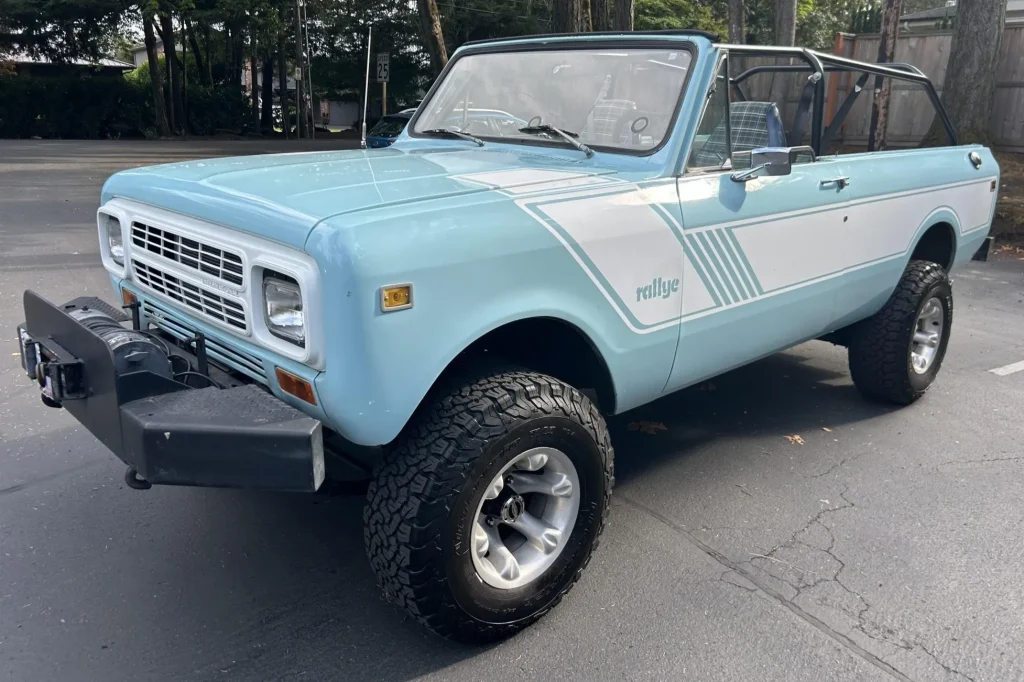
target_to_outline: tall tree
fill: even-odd
[[[255,31],[251,31],[250,46],[249,65],[251,89],[251,109],[254,129],[259,129],[260,125],[260,114],[259,99],[260,93],[258,64],[257,57],[257,50],[258,46]]]
[[[274,78],[274,60],[272,54],[268,52],[263,60],[262,69],[262,81],[261,85],[262,101],[262,105],[260,121],[260,127],[264,134],[269,134],[273,132],[273,115],[272,111],[274,94],[273,82]]]
[[[892,79],[876,76],[867,150],[884,149],[886,145],[886,136]],[[883,11],[877,63],[889,63],[894,61],[899,28],[899,19],[901,7],[901,0],[885,0]]]
[[[170,100],[168,108],[171,127],[177,132],[185,127],[181,81],[181,72],[182,68],[177,52],[176,39],[172,17],[169,11],[163,11],[159,13],[159,22],[156,26],[163,44],[165,60],[170,74],[170,79],[168,95]]]
[[[285,46],[285,28],[287,24],[283,7],[279,13],[279,21],[277,35],[278,84],[280,96],[280,106],[282,121],[282,126],[284,133],[286,139],[290,138],[290,131],[288,105],[287,68]]]
[[[728,38],[730,43],[735,44],[743,44],[745,41],[745,13],[744,0],[728,0]]]
[[[554,0],[553,6],[552,29],[554,33],[581,33],[587,31],[586,20],[582,0]]]
[[[1006,0],[959,0],[956,7],[956,17],[942,93],[943,104],[958,135],[960,144],[975,143],[987,144],[990,140],[989,128],[995,93],[995,84],[1000,45],[1005,23]],[[923,143],[936,143],[946,136],[937,117]]]
[[[421,39],[430,57],[431,69],[435,78],[447,63],[448,59],[447,51],[444,40],[436,0],[417,0],[417,7],[419,16]]]
[[[634,0],[615,0],[614,25],[614,29],[618,31],[632,31],[634,27],[634,23],[635,5]]]
[[[781,46],[791,46],[795,45],[797,10],[797,0],[774,0],[774,32],[775,44]]]
[[[608,31],[611,27],[611,17],[609,0],[590,0],[590,9],[593,31]]]
[[[168,137],[170,133],[165,107],[162,78],[160,71],[153,24],[155,20],[153,9],[147,5],[142,7],[142,19],[147,57],[153,94],[154,110],[158,132],[163,137]]]

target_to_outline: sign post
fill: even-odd
[[[382,108],[381,112],[382,116],[387,115],[387,84],[389,80],[390,70],[389,57],[389,53],[377,53],[377,81],[382,84]]]
[[[367,47],[366,72],[366,78],[364,92],[364,102],[362,119],[361,124],[361,147],[366,149],[366,118],[369,94],[369,88],[370,64],[372,41],[372,26],[368,28]]]

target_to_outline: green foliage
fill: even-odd
[[[693,0],[637,0],[635,7],[635,30],[657,30],[689,28],[707,30],[725,37],[728,33],[727,20],[723,7],[710,3],[704,3]]]
[[[15,52],[44,55],[55,61],[67,62],[79,58],[96,58],[109,51],[119,30],[128,18],[128,5],[120,0],[0,0],[0,54]]]

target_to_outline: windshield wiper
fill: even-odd
[[[584,152],[588,158],[594,154],[593,150],[583,143],[578,140],[578,134],[570,132],[545,124],[519,128],[519,132],[533,135],[544,134],[549,135],[556,134],[578,150]]]
[[[423,131],[419,131],[421,135],[444,137],[453,137],[463,139],[474,143],[479,146],[484,146],[484,141],[479,138],[464,132],[458,130],[447,128],[440,128],[436,129],[431,129]]]

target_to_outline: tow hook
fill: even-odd
[[[140,477],[136,468],[130,465],[125,472],[125,483],[131,488],[137,490],[149,490],[153,485],[148,481]]]

